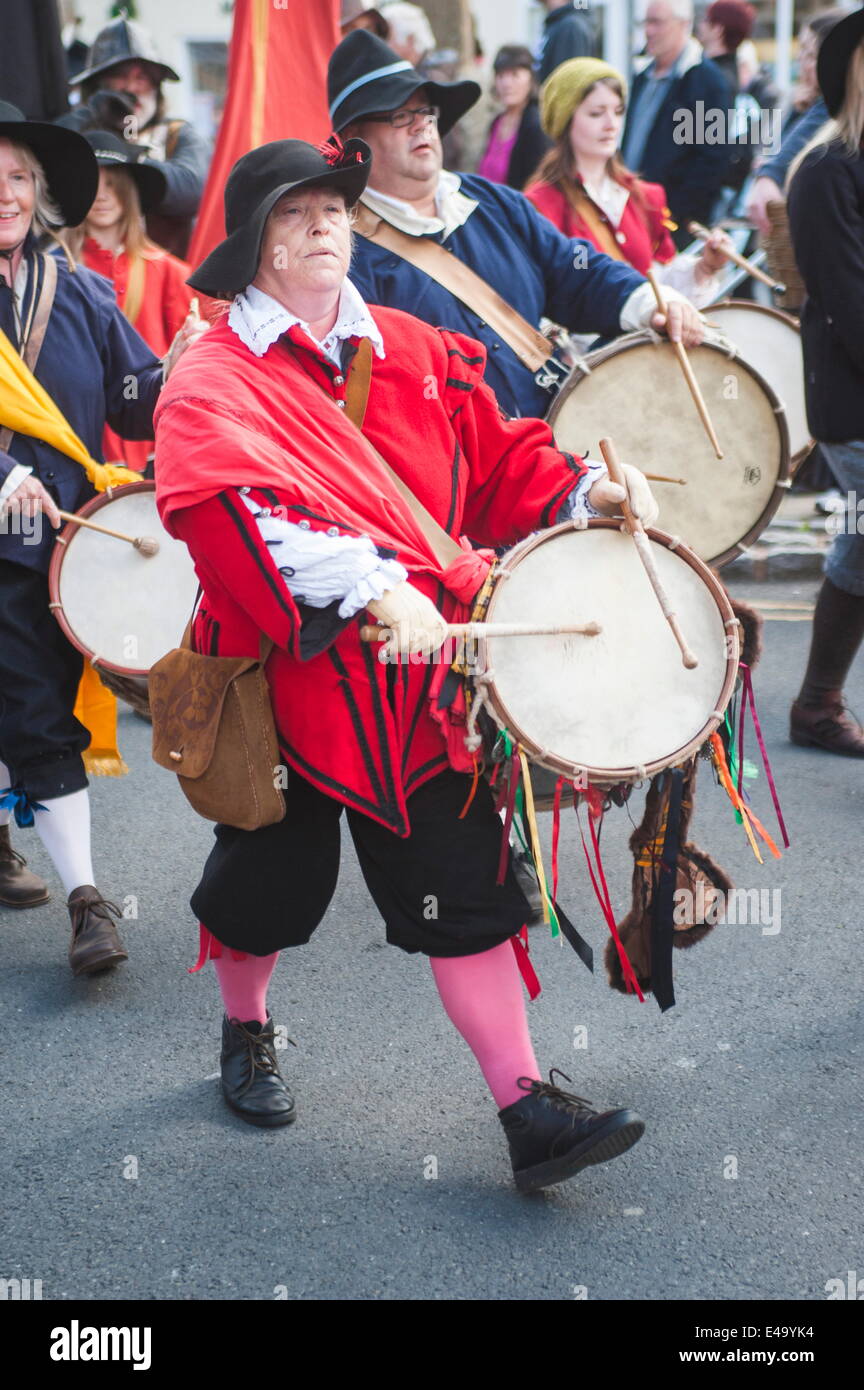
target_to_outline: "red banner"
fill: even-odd
[[[339,0],[236,0],[228,67],[228,79],[225,109],[187,260],[196,267],[225,236],[223,195],[225,183],[235,162],[249,150],[275,139],[296,138],[320,144],[330,132],[326,92],[327,61],[339,40]]]

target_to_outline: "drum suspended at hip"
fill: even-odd
[[[155,501],[155,482],[143,481],[105,492],[85,505],[77,515],[132,538],[151,537],[158,543],[154,554],[146,554],[129,542],[69,522],[57,539],[49,568],[50,607],[69,640],[97,670],[103,683],[140,713],[150,715],[146,676],[153,664],[179,643],[195,601],[198,583],[187,547],[167,534],[159,518]]]
[[[631,539],[613,518],[593,520],[580,532],[568,522],[524,541],[503,557],[485,618],[488,622],[578,625],[596,622],[602,628],[598,635],[564,634],[481,638],[474,693],[498,727],[525,750],[533,769],[585,785],[610,787],[635,782],[692,758],[720,724],[733,692],[739,661],[739,627],[725,589],[692,550],[653,528],[647,532],[656,569],[698,664],[692,670],[682,664],[681,653]]]
[[[652,488],[660,506],[658,527],[682,539],[701,560],[718,567],[739,555],[767,526],[789,485],[790,447],[785,411],[774,390],[750,362],[737,355],[733,346],[719,336],[688,352],[725,457],[716,459],[670,345],[648,332],[629,334],[590,354],[574,369],[547,416],[559,447],[599,459],[599,440],[611,434],[624,460],[635,461],[644,472],[683,479],[685,483],[654,482]]]
[[[711,305],[706,314],[741,357],[758,372],[775,392],[784,406],[790,439],[791,465],[793,475],[811,452],[815,442],[809,431],[806,415],[803,353],[799,321],[791,315],[775,308],[745,300],[727,299]]]

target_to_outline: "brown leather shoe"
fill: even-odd
[[[90,974],[109,969],[129,958],[110,917],[112,913],[119,918],[122,914],[116,905],[105,900],[93,885],[84,885],[74,890],[67,901],[73,930],[69,951],[69,962],[74,975]]]
[[[790,723],[790,738],[793,743],[804,746],[818,747],[846,756],[864,758],[864,729],[846,710],[842,697],[838,697],[830,702],[817,707],[809,708],[796,701],[791,708]]]
[[[50,893],[45,882],[26,868],[26,860],[11,847],[9,824],[0,826],[0,904],[18,908],[34,907],[50,901]]]

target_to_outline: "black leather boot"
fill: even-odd
[[[223,1095],[230,1109],[249,1123],[265,1127],[275,1127],[292,1123],[296,1117],[294,1098],[279,1071],[275,1050],[275,1031],[272,1017],[268,1015],[266,1025],[254,1020],[243,1023],[226,1015],[223,1019],[221,1065],[221,1080]]]
[[[616,1157],[634,1145],[645,1131],[644,1122],[628,1108],[599,1113],[584,1099],[561,1090],[550,1081],[557,1069],[552,1069],[548,1083],[521,1077],[517,1084],[529,1094],[499,1112],[499,1117],[507,1135],[516,1186],[520,1192],[530,1192],[565,1181],[584,1168]]]
[[[46,882],[27,869],[25,859],[11,847],[9,824],[0,826],[0,904],[18,908],[34,907],[50,901],[50,895]]]

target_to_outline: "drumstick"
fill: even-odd
[[[602,632],[601,626],[593,621],[583,625],[539,625],[531,623],[490,623],[482,622],[454,623],[446,625],[448,636],[474,638],[513,636],[577,634],[595,636]],[[391,630],[384,625],[363,625],[360,630],[361,641],[372,642],[382,640],[382,635]]]
[[[647,473],[642,475],[649,481],[662,482],[680,485],[687,485],[688,480],[683,478],[675,478]]]
[[[698,660],[690,650],[680,630],[677,619],[659,577],[650,548],[650,544],[641,521],[632,512],[627,495],[626,483],[612,441],[606,437],[600,441],[600,448],[607,466],[609,478],[625,490],[625,498],[621,505],[627,529],[635,544],[641,561],[682,654],[682,660],[686,669],[694,669],[698,664]]]
[[[736,251],[729,251],[724,249],[723,253],[734,263],[743,269],[747,270],[750,275],[768,286],[777,293],[785,293],[787,287],[781,282],[776,281],[759,268],[754,266],[742,255]],[[688,229],[692,235],[706,241],[711,237],[712,231],[695,221],[690,221],[688,225]]]
[[[677,342],[672,344],[674,348],[692,396],[718,460],[724,457],[708,413],[706,405],[685,349],[683,343]],[[651,285],[660,311],[666,318],[668,326],[668,311],[653,270],[649,267],[646,273],[646,277]]]
[[[66,512],[58,509],[59,516],[64,520],[132,544],[142,555],[149,557],[156,554],[159,549],[159,543],[155,538],[147,536],[136,537],[105,527],[79,515]]]

